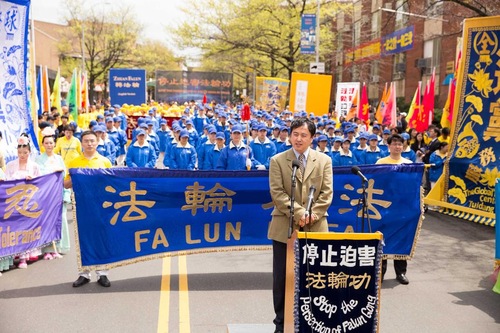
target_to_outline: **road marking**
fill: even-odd
[[[179,285],[179,332],[186,333],[190,333],[190,327],[189,304],[188,284],[187,265],[187,260],[185,255],[178,257]]]
[[[162,260],[162,274],[160,294],[159,310],[158,319],[158,326],[157,333],[169,333],[169,320],[170,286],[171,264],[171,257],[167,257]]]

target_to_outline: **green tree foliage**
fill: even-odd
[[[154,69],[180,69],[179,60],[175,58],[171,50],[160,42],[146,40],[142,43],[138,38],[142,29],[140,25],[133,17],[133,9],[125,7],[114,10],[104,10],[104,8],[97,8],[89,5],[85,6],[85,2],[73,0],[66,0],[66,4],[69,14],[67,21],[69,28],[64,33],[59,45],[62,75],[69,77],[74,67],[82,67],[82,53],[85,60],[85,68],[89,82],[89,87],[94,87],[95,83],[103,83],[107,85],[109,69],[114,68],[125,68],[130,67],[146,69],[149,77],[154,77]],[[90,89],[89,97],[92,101],[93,89]]]
[[[251,72],[258,76],[265,76],[290,78],[292,72],[299,71],[308,72],[310,62],[315,61],[314,55],[300,55],[300,36],[301,14],[316,14],[316,1],[298,0],[244,0],[228,1],[206,0],[188,0],[184,7],[184,11],[193,18],[172,31],[179,48],[194,47],[200,49],[202,54],[201,66],[203,70],[232,72],[235,76],[235,87],[243,86],[247,72]],[[337,2],[321,0],[320,35],[320,60],[329,63],[334,39],[331,27],[333,23],[333,12],[343,9]]]

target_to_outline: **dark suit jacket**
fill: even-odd
[[[304,228],[305,231],[328,232],[327,218],[327,211],[333,199],[333,186],[332,163],[331,158],[325,154],[310,149],[306,163],[303,182],[297,175],[295,194],[294,215],[294,229],[298,228],[298,222],[305,213],[308,199],[309,189],[312,184],[316,187],[316,191],[314,195],[314,203],[312,207],[312,212],[318,216],[318,220],[311,225]],[[290,149],[272,157],[269,169],[270,192],[274,205],[274,209],[272,213],[272,220],[269,228],[268,235],[270,239],[285,243],[288,238],[288,231],[289,225],[292,165],[292,161],[296,159],[293,149]]]

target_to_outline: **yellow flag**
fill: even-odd
[[[60,76],[60,69],[58,69],[56,77],[54,83],[52,91],[50,98],[51,102],[51,106],[57,107],[59,113],[61,114],[61,97]]]

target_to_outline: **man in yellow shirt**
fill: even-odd
[[[387,142],[389,149],[390,155],[380,159],[375,164],[409,164],[414,163],[410,160],[405,158],[401,156],[403,149],[404,139],[398,134],[394,134],[388,138]],[[402,284],[406,285],[410,282],[406,276],[407,268],[407,260],[394,260],[394,267],[396,274],[396,279]],[[382,282],[387,269],[387,260],[382,260]]]
[[[84,131],[82,134],[82,138],[83,154],[76,157],[67,164],[67,169],[76,168],[111,168],[112,166],[111,162],[105,157],[99,154],[96,150],[98,143],[97,135],[92,131]],[[73,283],[73,287],[79,287],[89,282],[91,277],[90,271],[86,270],[79,273],[79,278]],[[108,274],[108,270],[96,270],[96,274],[98,278],[98,283],[104,287],[110,287],[111,284],[107,276]],[[72,188],[72,183],[69,173],[64,180],[64,188]]]
[[[60,137],[56,142],[56,146],[54,149],[54,153],[61,155],[67,168],[69,168],[69,162],[76,158],[76,157],[81,156],[82,148],[80,141],[74,135],[75,128],[71,125],[67,125],[63,128],[64,132],[64,137]]]

